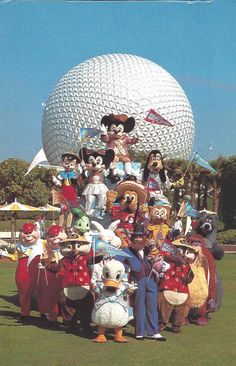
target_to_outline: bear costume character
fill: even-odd
[[[57,188],[59,188],[61,196],[60,200],[61,202],[61,214],[59,220],[59,225],[61,226],[65,225],[68,229],[68,231],[71,226],[72,220],[72,215],[70,211],[70,208],[78,205],[78,200],[77,195],[79,174],[77,170],[80,159],[74,152],[66,152],[61,155],[62,165],[65,171],[60,172],[57,177],[53,177],[53,182]]]
[[[111,114],[103,117],[101,121],[101,129],[103,133],[101,135],[101,141],[107,144],[108,148],[114,150],[115,156],[113,162],[113,168],[111,168],[108,178],[114,183],[120,180],[119,176],[115,172],[117,164],[120,161],[124,163],[124,169],[126,175],[132,175],[131,160],[128,150],[128,146],[134,144],[138,143],[139,139],[136,137],[131,137],[127,135],[134,129],[135,125],[135,119],[124,114],[118,115]]]
[[[190,322],[199,325],[208,325],[209,321],[209,313],[217,311],[217,302],[219,302],[217,291],[217,282],[218,278],[215,264],[213,256],[211,252],[206,247],[204,238],[201,235],[193,234],[189,236],[188,235],[187,240],[190,245],[194,246],[199,253],[198,259],[199,260],[190,265],[194,273],[196,272],[199,283],[198,286],[194,282],[190,288],[191,298],[191,310],[189,314],[188,318]],[[196,292],[195,290],[197,286],[199,291]]]
[[[147,228],[150,232],[149,240],[150,239],[152,239],[156,241],[157,241],[160,245],[165,238],[166,238],[169,231],[170,225],[170,219],[171,207],[168,205],[162,203],[159,200],[155,206],[142,207],[143,210],[147,210],[150,220],[147,226]]]
[[[87,184],[82,194],[85,198],[86,201],[85,206],[86,215],[90,216],[94,216],[99,219],[101,219],[106,207],[107,193],[108,189],[104,183],[104,172],[109,166],[113,160],[115,155],[114,151],[112,149],[108,149],[106,152],[103,150],[95,151],[85,148],[79,150],[79,155],[82,161],[83,169],[83,175],[87,180]]]
[[[200,211],[200,215],[198,220],[193,223],[193,228],[192,233],[198,234],[202,236],[205,240],[205,245],[212,253],[213,257],[217,260],[221,260],[224,256],[224,252],[223,248],[218,245],[216,236],[217,234],[217,214],[213,212],[210,212],[206,210],[202,210],[204,211]]]
[[[172,330],[175,334],[180,332],[180,328],[190,309],[189,298],[189,290],[188,285],[193,279],[194,275],[189,263],[189,258],[188,260],[189,253],[194,253],[196,252],[195,248],[187,244],[184,239],[180,239],[173,242],[173,243],[178,249],[184,261],[182,264],[171,261],[169,262],[170,268],[165,272],[163,277],[160,279],[159,288],[158,305],[160,317],[160,330],[164,330],[166,326],[171,320]]]
[[[43,253],[43,244],[36,226],[30,222],[26,222],[20,230],[19,241],[16,245],[18,256],[18,263],[16,271],[15,277],[17,288],[19,292],[20,308],[20,315],[19,320],[24,321],[29,319],[31,307],[31,302],[33,294],[35,293],[39,311],[42,314],[44,314],[44,306],[42,293],[39,284],[38,278],[39,274],[39,270],[38,266],[40,262],[41,257]]]
[[[92,314],[92,322],[98,325],[98,336],[93,340],[97,343],[103,343],[107,341],[105,334],[106,328],[113,328],[115,331],[115,341],[119,343],[125,343],[129,341],[122,336],[122,328],[127,324],[129,319],[128,310],[128,294],[132,294],[136,290],[136,286],[134,284],[130,284],[124,281],[125,271],[124,265],[121,262],[114,259],[111,259],[106,261],[103,267],[102,278],[102,285],[97,285],[97,289],[98,296]]]
[[[44,305],[44,310],[45,320],[48,320],[51,327],[52,326],[57,325],[58,315],[58,308],[60,289],[60,282],[57,276],[58,269],[57,266],[58,262],[62,259],[59,243],[67,238],[67,235],[63,227],[54,224],[48,228],[46,242],[44,246],[44,251],[42,255],[40,270],[39,278],[39,282],[42,287],[42,293]]]
[[[68,238],[60,242],[60,251],[63,257],[58,264],[58,273],[57,275],[60,280],[60,303],[64,326],[65,325],[74,332],[77,332],[77,319],[80,318],[80,328],[83,333],[90,335],[91,331],[90,322],[91,324],[91,315],[94,303],[94,299],[92,294],[90,291],[90,275],[88,266],[92,262],[93,254],[91,250],[91,243],[87,241],[84,237],[79,235],[76,233],[71,233]]]

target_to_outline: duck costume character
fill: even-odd
[[[107,341],[105,334],[106,328],[113,328],[115,331],[115,341],[121,343],[125,343],[129,341],[121,335],[123,334],[122,328],[127,324],[129,319],[128,310],[128,295],[135,291],[136,286],[123,281],[125,274],[125,269],[123,264],[119,261],[111,259],[104,264],[102,275],[102,284],[98,282],[97,284],[96,291],[99,294],[92,313],[92,322],[98,325],[98,335],[94,340],[94,342],[103,343]]]

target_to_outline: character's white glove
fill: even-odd
[[[60,187],[61,185],[61,183],[59,179],[54,176],[52,177],[53,183],[53,184]]]
[[[86,164],[83,159],[80,163],[81,168],[84,169],[86,168]]]
[[[7,250],[5,249],[0,249],[0,254],[1,256],[8,257],[9,259],[10,256]]]
[[[40,261],[38,264],[38,269],[45,269],[45,265],[44,267],[43,265]]]
[[[126,291],[129,295],[130,294],[134,293],[137,289],[138,287],[136,283],[132,282],[130,284],[129,282],[126,286]]]
[[[96,282],[92,284],[92,290],[95,294],[99,294],[101,291],[101,286],[98,285],[100,284]],[[99,281],[98,281],[99,282],[101,282]]]
[[[117,167],[117,163],[115,162],[111,162],[110,165],[111,170],[112,169],[116,169]],[[117,172],[116,171],[116,173],[117,173]],[[114,172],[114,174],[115,174],[115,173]]]
[[[107,133],[107,128],[103,123],[100,128],[100,130],[103,132],[101,133],[106,135]]]
[[[162,273],[164,273],[170,268],[170,264],[166,262],[163,262],[161,269]]]

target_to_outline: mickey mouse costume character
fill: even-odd
[[[115,155],[114,150],[110,149],[106,151],[102,150],[97,151],[86,149],[88,148],[83,148],[79,150],[79,155],[83,163],[83,176],[87,178],[88,183],[85,188],[82,194],[86,200],[85,206],[85,210],[88,216],[94,216],[101,220],[102,216],[101,215],[106,206],[106,196],[108,189],[104,183],[104,170],[108,168],[110,164],[113,160]]]
[[[119,176],[114,174],[115,169],[118,162],[120,161],[124,163],[125,174],[128,175],[132,174],[131,163],[131,159],[128,150],[128,145],[134,144],[138,143],[139,139],[140,138],[127,136],[134,129],[135,125],[135,119],[124,114],[118,115],[111,114],[103,117],[101,121],[101,129],[103,133],[101,136],[101,141],[107,144],[109,149],[113,149],[115,153],[115,157],[113,161],[113,167],[110,171],[108,178],[110,178],[112,182],[116,182],[120,180]]]

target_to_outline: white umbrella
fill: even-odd
[[[47,205],[44,207],[35,207],[19,203],[15,198],[15,202],[14,202],[0,206],[0,212],[10,212],[12,216],[12,238],[16,239],[16,216],[18,212],[55,212],[60,211],[60,209],[56,207],[50,206],[52,205]]]

